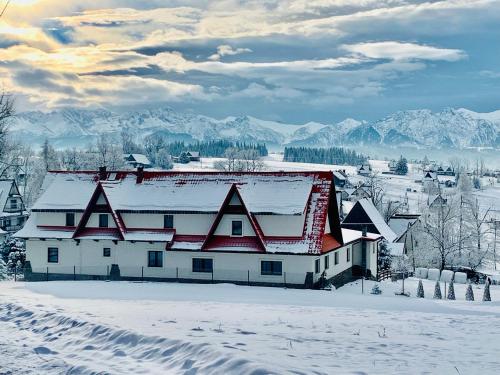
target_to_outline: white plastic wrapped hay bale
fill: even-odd
[[[439,269],[432,268],[428,270],[428,279],[431,280],[437,281],[440,279],[440,275],[441,273]]]
[[[454,272],[450,270],[443,270],[441,274],[440,280],[443,282],[447,282],[448,283],[452,281],[453,280]]]
[[[427,279],[428,277],[428,269],[426,268],[416,268],[415,271],[415,277],[421,279]]]
[[[454,279],[455,283],[464,284],[466,284],[467,280],[467,274],[463,272],[455,272]]]

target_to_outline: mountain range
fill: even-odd
[[[336,123],[326,124],[311,122],[301,125],[283,123],[258,119],[250,116],[230,117],[223,119],[216,119],[201,115],[176,111],[170,108],[161,107],[156,109],[149,109],[119,113],[101,109],[93,110],[69,108],[47,112],[34,111],[18,113],[13,119],[10,129],[12,134],[19,139],[34,144],[40,144],[46,138],[57,147],[84,146],[102,134],[107,134],[116,138],[124,128],[139,138],[151,135],[162,135],[173,141],[178,140],[187,141],[223,139],[237,141],[258,142],[277,147],[294,146],[321,147],[346,145],[389,146],[409,146],[423,148],[452,148],[485,147],[500,148],[500,110],[489,113],[479,113],[464,109],[445,109],[439,113],[424,109],[400,111],[376,121],[361,121],[349,119]]]

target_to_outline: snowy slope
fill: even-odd
[[[465,109],[447,109],[436,113],[426,109],[418,110],[400,111],[377,121],[369,122],[347,119],[335,124],[324,124],[312,122],[300,125],[258,119],[250,116],[230,117],[223,119],[216,119],[196,114],[179,112],[167,107],[117,113],[105,110],[97,110],[67,109],[45,113],[39,112],[27,112],[18,114],[14,119],[11,126],[12,133],[19,138],[31,143],[40,144],[44,138],[49,138],[57,147],[69,147],[91,141],[101,134],[118,135],[125,128],[140,138],[150,135],[162,135],[172,141],[177,140],[185,141],[226,139],[234,141],[255,142],[263,142],[272,146],[294,145],[299,146],[324,147],[344,145],[368,145],[413,146],[433,148],[500,147],[500,111],[488,113],[478,113]]]
[[[424,279],[425,299],[415,298],[418,279],[407,279],[404,287],[413,294],[408,298],[394,295],[402,283],[380,282],[384,294],[377,296],[368,294],[374,282],[364,281],[365,295],[361,294],[361,282],[356,282],[332,292],[243,286],[164,283],[90,282],[55,281],[26,284],[9,282],[0,283],[0,372],[16,374],[86,374],[95,373],[118,374],[400,374],[499,374],[500,333],[494,327],[500,325],[499,286],[491,287],[492,302],[479,302],[482,286],[474,286],[476,302],[464,302],[465,284],[455,284],[456,301],[432,300],[433,282]]]

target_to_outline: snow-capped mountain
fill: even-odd
[[[413,146],[433,148],[500,147],[500,111],[488,113],[478,113],[465,109],[447,109],[436,113],[429,110],[417,110],[401,111],[374,122],[358,121],[350,118],[336,124],[324,124],[312,122],[302,125],[295,125],[272,121],[261,120],[250,116],[230,117],[221,120],[201,115],[181,112],[168,108],[117,113],[106,110],[86,110],[70,108],[46,113],[36,111],[20,113],[13,120],[10,131],[18,138],[34,144],[39,144],[46,138],[59,147],[84,145],[95,140],[101,133],[117,137],[124,128],[138,137],[153,135],[162,135],[171,140],[182,140],[186,141],[222,139],[251,142],[263,142],[269,145],[279,146],[290,145],[311,146],[366,145]]]

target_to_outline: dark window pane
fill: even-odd
[[[201,272],[212,273],[213,271],[213,261],[212,259],[200,258],[193,258],[192,261],[192,271],[195,272]]]
[[[329,256],[327,256],[329,255],[325,256],[325,269],[329,269]]]
[[[335,265],[339,264],[339,253],[337,252],[335,252],[334,257]]]
[[[53,248],[49,247],[48,250],[48,263],[58,263],[58,248]]]
[[[320,271],[320,259],[317,259],[315,262],[315,273],[319,273]]]
[[[242,221],[238,221],[240,220],[236,221],[232,221],[232,235],[235,236],[241,236],[242,234]]]
[[[174,216],[172,215],[164,215],[164,228],[174,228]]]
[[[100,214],[99,217],[99,227],[103,228],[107,228],[108,226],[108,215],[106,214]]]
[[[111,249],[109,248],[103,248],[103,256],[106,257],[110,257],[111,255]]]
[[[148,267],[163,267],[163,252],[159,251],[149,251],[148,254]]]
[[[264,275],[282,275],[282,262],[280,261],[261,261],[261,274]]]
[[[75,226],[75,214],[73,213],[66,213],[66,226]]]

